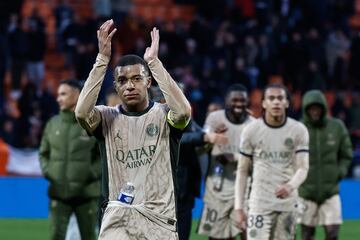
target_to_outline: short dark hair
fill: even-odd
[[[136,55],[130,54],[128,55],[124,55],[126,56],[121,57],[116,67],[120,66],[124,66],[140,64],[143,65],[149,76],[151,76],[150,70],[148,66],[148,65],[144,59]]]
[[[66,80],[62,80],[60,83],[60,85],[64,84],[68,85],[73,88],[78,90],[81,91],[82,87],[82,86],[78,80],[74,79],[68,79]]]
[[[244,85],[240,84],[234,84],[232,85],[227,89],[226,94],[225,96],[228,97],[228,95],[232,92],[237,91],[244,92],[248,93],[248,91],[246,87]]]
[[[266,99],[265,98],[265,94],[268,89],[273,88],[283,89],[285,91],[286,95],[286,97],[289,103],[291,102],[291,97],[290,93],[287,88],[287,87],[282,84],[276,83],[274,84],[269,84],[263,89],[262,100]]]

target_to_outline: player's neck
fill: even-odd
[[[136,105],[128,105],[124,104],[122,105],[123,109],[127,112],[141,112],[145,111],[148,107],[149,105],[149,101],[145,101]]]
[[[287,116],[285,114],[280,116],[272,116],[270,113],[266,112],[264,118],[265,123],[269,126],[272,127],[280,127],[284,125],[286,121]]]
[[[247,117],[247,113],[243,113],[243,114],[237,116],[231,113],[230,111],[226,110],[225,113],[226,117],[230,122],[235,124],[239,124],[243,123],[246,119]]]

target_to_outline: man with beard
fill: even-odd
[[[240,149],[241,157],[238,163],[238,167],[236,175],[235,196],[235,205],[236,221],[239,227],[244,229],[247,228],[247,239],[266,240],[284,240],[294,239],[295,235],[297,204],[298,195],[297,190],[298,188],[306,178],[309,164],[308,160],[309,138],[306,127],[301,123],[288,117],[286,113],[289,106],[289,95],[286,88],[281,85],[270,85],[265,88],[263,96],[262,106],[264,110],[264,115],[262,119],[257,119],[246,126],[242,133],[240,143]],[[252,168],[252,175],[251,192],[249,198],[246,197],[247,178],[249,173],[249,168]],[[247,207],[244,203],[248,199],[248,217],[245,212]]]
[[[212,149],[208,175],[206,179],[206,187],[204,199],[204,206],[198,230],[198,234],[207,235],[211,239],[234,239],[240,232],[240,228],[237,227],[234,220],[234,193],[235,175],[238,157],[238,148],[240,141],[240,136],[245,126],[249,124],[254,119],[247,113],[247,107],[249,102],[247,90],[243,85],[235,84],[228,89],[225,99],[225,110],[220,110],[210,113],[207,118],[205,124],[205,129],[210,132],[223,133],[229,140],[227,144],[219,145],[215,143]]]

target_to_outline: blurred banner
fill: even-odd
[[[22,175],[29,176],[40,176],[42,175],[40,166],[39,157],[39,150],[37,149],[23,149],[15,148],[11,146],[9,146],[9,159],[6,168],[8,174]]]

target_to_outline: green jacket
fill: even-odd
[[[88,136],[85,130],[83,130],[76,120],[74,112],[65,111],[61,111],[59,115],[54,116],[46,125],[41,142],[40,151],[40,160],[43,176],[50,181],[48,192],[50,198],[63,200],[92,198],[100,196],[100,187],[101,169],[99,153],[99,149],[95,138]]]
[[[310,167],[306,181],[302,184],[299,190],[300,196],[304,198],[321,204],[327,199],[339,192],[339,181],[346,176],[353,157],[351,141],[347,129],[341,120],[329,117],[327,114],[328,111],[325,97],[319,90],[311,90],[304,95],[303,100],[303,121],[308,129],[310,138],[310,143],[309,148],[310,152],[309,159]],[[312,104],[317,104],[323,108],[323,114],[320,120],[316,122],[312,121],[305,110]]]

